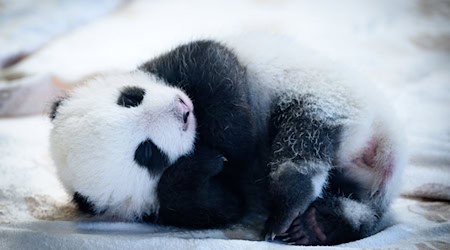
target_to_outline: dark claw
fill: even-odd
[[[292,226],[291,224],[291,226],[285,234],[289,234],[288,235],[298,231],[302,229],[302,226],[300,225],[296,225]]]
[[[294,220],[291,225],[291,227],[294,226],[300,225],[301,223],[301,216],[297,216]]]
[[[289,237],[285,237],[287,238],[280,239],[285,242],[290,242],[291,240],[291,238]]]
[[[284,234],[288,233],[288,229],[291,227],[292,223],[299,215],[298,211],[294,211],[288,212],[281,210],[275,210],[271,215],[268,220],[266,224],[266,232],[271,232],[266,234],[265,240],[273,240],[278,236],[284,235]]]
[[[279,237],[285,237],[289,235],[289,232],[286,232],[281,234],[280,233]]]
[[[304,230],[300,230],[300,231],[293,232],[291,235],[292,238],[294,238],[298,239],[306,236],[306,232]]]
[[[316,219],[316,210],[314,207],[310,207],[303,215],[298,215],[293,219],[291,224],[285,233],[277,235],[277,239],[285,242],[290,245],[315,245],[321,242],[326,241],[327,237],[323,232],[320,225]]]

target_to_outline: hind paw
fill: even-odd
[[[327,236],[324,232],[323,226],[317,221],[316,210],[314,207],[310,207],[303,215],[299,215],[292,223],[286,233],[283,234],[276,238],[291,245],[321,245],[327,241]]]
[[[335,212],[335,207],[327,206],[320,202],[315,202],[303,214],[296,217],[291,224],[286,232],[275,238],[276,239],[292,245],[333,245],[346,242],[360,238],[360,236],[345,220]]]

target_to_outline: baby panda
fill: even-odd
[[[142,65],[134,72],[102,77],[75,90],[66,98],[54,105],[53,120],[55,125],[51,135],[52,152],[62,181],[81,209],[96,214],[104,214],[123,219],[145,219],[156,215],[163,224],[197,227],[212,227],[234,222],[249,210],[264,214],[267,219],[264,231],[267,239],[280,239],[290,244],[307,245],[331,245],[358,239],[372,234],[397,193],[398,179],[405,161],[402,138],[381,97],[365,81],[344,75],[337,65],[328,65],[317,55],[283,38],[269,37],[240,37],[223,43],[207,40],[188,43]]]

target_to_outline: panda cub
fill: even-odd
[[[179,226],[202,228],[223,226],[238,221],[246,213],[261,213],[267,219],[264,231],[267,240],[279,239],[291,244],[306,245],[331,245],[358,239],[372,234],[397,193],[398,179],[405,161],[403,141],[382,99],[362,80],[346,76],[334,65],[328,65],[315,54],[283,38],[263,37],[241,37],[222,43],[209,40],[196,41],[181,46],[140,66],[136,71],[97,78],[74,90],[66,97],[55,103],[51,116],[55,125],[51,133],[51,150],[61,181],[82,211],[127,220],[144,220]]]

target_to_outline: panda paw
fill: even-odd
[[[216,175],[223,170],[224,164],[224,158],[222,154],[215,150],[209,147],[204,146],[200,146],[196,148],[193,156],[192,156],[195,163],[193,167],[198,169],[204,176],[210,177]]]
[[[324,232],[323,224],[322,226],[317,220],[315,208],[310,208],[302,215],[297,216],[292,223],[287,231],[274,239],[280,240],[288,244],[293,245],[320,245],[325,243],[327,239],[327,236]]]
[[[162,179],[164,180],[171,181],[176,180],[177,183],[182,180],[189,180],[190,186],[194,183],[202,183],[207,180],[221,172],[224,166],[224,160],[222,154],[215,150],[211,148],[204,146],[198,146],[195,150],[191,155],[184,156],[178,159],[172,166],[167,169],[163,175]]]
[[[356,234],[352,229],[349,224],[345,223],[337,214],[335,214],[331,207],[323,206],[311,205],[303,215],[299,215],[294,219],[286,232],[276,237],[275,240],[279,240],[291,245],[333,245],[350,241],[355,239]]]

